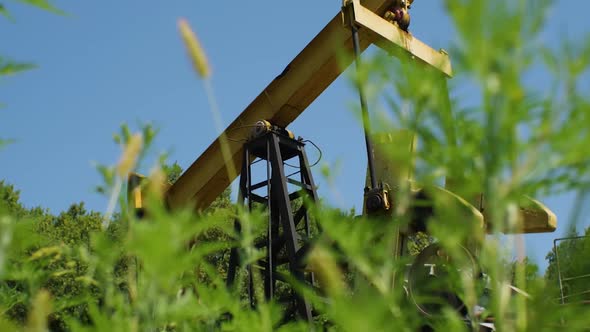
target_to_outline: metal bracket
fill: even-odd
[[[341,15],[342,23],[344,27],[350,29],[351,17],[354,18],[354,9],[353,7],[354,5],[351,0],[343,0],[342,3],[341,11]],[[352,10],[352,13],[347,12]]]
[[[406,54],[441,72],[448,77],[452,77],[452,69],[450,59],[446,51],[442,50],[438,51],[435,50],[412,35],[386,20],[367,8],[361,5],[360,0],[343,0],[342,15],[344,25],[347,26],[351,24],[348,17],[353,18],[355,24],[369,31],[372,42],[381,48],[395,55],[400,54]],[[354,13],[346,15],[345,10],[352,10]]]

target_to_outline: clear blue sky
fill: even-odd
[[[248,1],[245,6],[230,7],[228,1],[171,1],[107,0],[90,2],[61,0],[53,3],[69,14],[65,18],[11,2],[7,4],[17,22],[0,19],[0,55],[36,63],[38,69],[0,81],[0,102],[7,106],[0,110],[0,137],[16,139],[15,143],[0,151],[0,177],[20,188],[22,201],[28,206],[44,206],[55,212],[66,209],[71,203],[83,201],[93,210],[104,211],[108,202],[92,190],[101,181],[92,163],[112,164],[117,161],[120,151],[111,138],[122,123],[153,122],[160,130],[155,151],[171,151],[171,159],[186,169],[217,135],[201,83],[196,78],[187,60],[177,30],[177,18],[186,17],[203,42],[213,67],[213,82],[225,124],[234,119],[339,10],[342,1]],[[315,175],[320,185],[320,195],[336,206],[360,210],[365,170],[365,159],[362,131],[347,105],[359,99],[343,75],[290,127],[296,134],[315,141],[324,151],[324,160],[336,175],[335,185],[330,188],[316,170]],[[447,48],[454,37],[451,26],[440,1],[416,1],[412,13],[412,33],[435,48]],[[590,31],[589,2],[560,0],[552,9],[543,42],[558,47],[562,32],[575,39]],[[572,195],[543,199],[560,219],[558,232],[525,236],[528,254],[544,267],[544,258],[554,238],[562,235],[569,216]],[[313,149],[308,149],[311,160],[315,157]]]

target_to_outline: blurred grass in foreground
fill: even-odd
[[[407,221],[403,213],[388,221],[357,218],[324,206],[314,210],[314,217],[325,229],[309,259],[323,288],[320,292],[299,284],[300,291],[311,298],[318,315],[314,323],[296,322],[281,324],[281,303],[261,303],[254,309],[247,306],[240,288],[229,289],[224,285],[230,246],[248,247],[246,260],[254,260],[264,253],[254,248],[253,240],[263,232],[265,216],[259,212],[250,214],[230,204],[227,194],[216,202],[215,207],[196,215],[190,211],[166,211],[156,186],[148,187],[147,218],[140,221],[127,212],[125,196],[117,188],[117,167],[98,167],[104,178],[103,193],[114,193],[121,212],[107,215],[108,228],[100,228],[104,215],[86,211],[81,203],[56,217],[41,208],[25,209],[18,201],[18,193],[3,183],[0,220],[0,330],[145,331],[238,330],[251,331],[327,329],[353,331],[416,331],[427,321],[438,331],[478,330],[474,306],[486,301],[481,318],[492,316],[499,331],[520,331],[587,330],[590,320],[586,306],[558,305],[556,285],[535,274],[525,262],[510,264],[510,254],[523,245],[498,233],[485,235],[482,228],[465,220],[465,215],[452,205],[440,205],[436,216],[429,221],[429,233],[451,258],[463,266],[466,262],[462,247],[468,243],[478,254],[477,267],[469,273],[451,271],[442,284],[451,287],[465,303],[473,325],[463,323],[464,314],[444,303],[433,317],[421,316],[403,286],[410,257],[397,259],[391,255],[396,226]],[[418,141],[413,162],[415,180],[423,186],[439,185],[442,179],[452,179],[463,198],[483,193],[486,200],[486,218],[495,229],[512,228],[518,221],[514,212],[524,196],[541,197],[571,190],[582,195],[588,188],[589,165],[590,103],[579,82],[587,73],[590,56],[590,38],[564,43],[556,49],[545,48],[540,38],[551,2],[542,0],[496,1],[445,1],[446,7],[458,35],[450,52],[456,74],[450,82],[452,90],[468,85],[473,97],[470,101],[453,100],[452,112],[440,112],[443,102],[438,77],[414,66],[403,65],[381,54],[365,61],[361,82],[372,92],[373,105],[385,100],[390,123],[379,123],[383,131],[406,129],[415,132]],[[524,77],[534,71],[550,84],[550,90],[524,84]],[[142,162],[155,132],[148,126],[142,129],[145,147],[136,154]],[[115,140],[126,147],[134,137],[125,126]],[[232,221],[237,217],[244,221],[244,235],[236,239]],[[152,180],[162,179],[160,163],[152,173]],[[529,295],[515,294],[508,285],[515,285]],[[409,191],[400,191],[398,200],[408,200]],[[401,162],[392,150],[391,159]]]

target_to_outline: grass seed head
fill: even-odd
[[[148,186],[148,191],[158,199],[162,199],[164,193],[168,188],[166,176],[162,169],[160,167],[156,167],[151,173],[149,177]]]
[[[122,178],[126,177],[134,168],[143,145],[143,138],[141,134],[137,133],[130,137],[128,144],[125,147],[120,160],[117,166],[117,174]]]
[[[178,19],[178,25],[181,36],[194,67],[200,77],[206,79],[210,76],[211,72],[209,64],[205,53],[203,48],[196,35],[188,23],[185,19]]]
[[[37,332],[38,331],[48,331],[47,326],[47,319],[49,315],[53,311],[52,307],[52,303],[50,294],[46,289],[41,289],[36,295],[33,300],[32,305],[32,310],[28,313],[27,323],[25,331]]]
[[[309,256],[309,262],[308,269],[315,273],[321,286],[326,292],[326,293],[332,297],[338,297],[342,295],[344,291],[343,275],[332,254],[324,248],[317,247],[312,250]]]

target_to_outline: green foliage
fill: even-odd
[[[0,4],[0,14],[6,17],[7,18],[11,17],[9,15],[9,14],[4,5]]]
[[[562,306],[557,302],[555,252],[548,253],[550,264],[545,280],[539,276],[538,267],[526,260],[517,263],[509,259],[519,240],[504,237],[498,232],[518,227],[518,206],[525,197],[552,194],[567,190],[586,192],[590,174],[588,147],[590,103],[579,82],[590,65],[590,39],[566,42],[556,52],[537,44],[551,2],[543,0],[506,1],[450,0],[444,2],[457,34],[451,50],[455,74],[450,91],[468,81],[475,97],[467,103],[448,99],[446,85],[439,74],[406,57],[399,63],[382,53],[364,63],[356,82],[366,85],[373,106],[385,99],[391,121],[378,121],[380,131],[412,130],[418,138],[414,158],[401,158],[398,151],[389,151],[392,160],[414,170],[415,185],[430,190],[444,179],[453,186],[452,191],[469,201],[483,193],[485,221],[493,233],[488,235],[471,210],[444,195],[430,200],[433,213],[424,216],[427,232],[415,236],[408,249],[424,262],[410,256],[396,258],[399,232],[417,216],[411,205],[417,202],[409,183],[389,184],[397,189],[393,215],[382,218],[361,218],[322,206],[310,206],[313,221],[324,230],[315,237],[305,259],[306,267],[316,273],[316,285],[302,284],[286,277],[299,293],[312,301],[316,318],[314,322],[282,321],[287,306],[279,301],[265,302],[260,296],[254,309],[244,302],[243,287],[226,288],[227,265],[230,247],[240,247],[244,255],[242,264],[257,263],[266,253],[254,245],[267,228],[267,217],[261,208],[249,213],[233,205],[229,188],[206,211],[167,210],[157,186],[146,184],[146,218],[138,219],[129,212],[121,186],[123,176],[116,166],[98,166],[103,179],[101,191],[120,204],[119,214],[103,214],[86,211],[82,202],[55,216],[40,208],[27,209],[19,201],[19,191],[0,181],[0,328],[11,329],[94,331],[263,330],[384,330],[417,331],[428,325],[440,331],[476,331],[484,318],[492,316],[499,331],[587,330],[588,320],[581,305]],[[588,245],[585,241],[559,244],[568,275],[587,272]],[[553,86],[547,91],[524,84],[524,76],[539,65]],[[143,163],[157,130],[149,125],[140,127],[145,146],[138,154]],[[178,164],[161,167],[167,178],[154,177],[150,180],[176,181],[182,171]],[[124,124],[113,140],[124,148],[132,141],[131,129]],[[236,218],[243,222],[240,237],[233,228]],[[24,1],[50,10],[46,1]],[[260,280],[259,269],[254,268],[253,279]],[[571,283],[568,292],[584,284]],[[242,270],[238,285],[246,279]],[[478,257],[466,255],[467,248]],[[260,282],[254,292],[260,293]]]
[[[23,63],[8,59],[0,55],[0,78],[36,68],[36,65],[29,63]],[[19,2],[34,6],[49,11],[62,14],[60,10],[53,6],[48,1],[44,0],[16,0]],[[4,3],[0,3],[0,15],[6,17],[4,18],[12,19],[12,18]],[[0,138],[0,150],[11,141]],[[0,109],[4,105],[0,103]]]
[[[25,214],[25,209],[19,201],[20,197],[20,191],[16,190],[13,185],[9,185],[4,182],[6,181],[0,181],[0,211],[13,216],[17,217],[21,217]]]
[[[55,7],[49,2],[51,1],[43,0],[18,0],[19,2],[31,5],[39,8],[45,10],[50,11],[56,13],[61,13],[61,11]]]
[[[573,303],[590,300],[590,287],[588,282],[589,278],[584,276],[590,275],[590,263],[588,260],[590,253],[590,237],[582,237],[560,241],[557,247],[557,253],[555,247],[548,253],[547,258],[549,265],[546,272],[546,280],[556,287],[559,285],[559,272],[561,272],[563,290],[563,294],[567,303]],[[582,236],[590,236],[590,228],[587,228]],[[570,236],[575,237],[579,236],[574,230]],[[567,278],[582,277],[578,279],[566,280]],[[556,299],[562,294],[555,294]],[[559,257],[559,266],[557,259]]]
[[[24,71],[36,68],[35,64],[27,63],[23,63],[10,60],[0,56],[0,76],[6,76],[15,74]],[[56,13],[62,13],[61,11],[52,5],[49,1],[43,0],[16,0],[19,2],[34,6],[42,9]],[[0,14],[7,18],[11,18],[11,17],[6,7],[3,3],[0,3]]]
[[[378,119],[378,129],[383,131],[410,130],[416,134],[415,158],[400,159],[397,151],[390,151],[389,159],[413,170],[417,186],[428,187],[444,182],[451,184],[448,188],[469,201],[483,193],[486,223],[496,233],[488,236],[455,207],[446,202],[434,204],[437,211],[428,224],[429,234],[444,247],[452,258],[460,258],[460,245],[475,247],[482,268],[493,282],[487,308],[493,315],[500,330],[538,330],[544,323],[557,322],[570,313],[563,309],[548,310],[547,316],[536,321],[529,319],[536,306],[546,308],[547,303],[555,303],[553,287],[538,281],[530,264],[505,264],[506,256],[518,246],[512,238],[507,240],[498,232],[519,227],[518,208],[525,197],[551,195],[566,190],[581,192],[586,190],[590,168],[586,143],[590,130],[587,124],[590,111],[588,95],[582,88],[581,81],[589,73],[587,60],[590,38],[563,42],[557,50],[544,48],[539,42],[551,1],[479,1],[444,1],[457,35],[450,51],[455,76],[450,82],[451,93],[455,87],[466,89],[471,97],[466,99],[447,100],[446,87],[439,74],[410,59],[395,63],[383,52],[365,63],[358,80],[367,85],[372,105],[380,105],[383,98],[393,113]],[[503,284],[511,283],[535,293],[535,301],[526,301],[519,297],[507,298]],[[479,295],[476,281],[463,283],[464,300],[472,307]],[[549,89],[523,83],[532,71],[553,84]],[[402,202],[412,201],[411,191],[400,182],[396,200]],[[406,204],[399,204],[400,223],[408,222]],[[520,314],[513,319],[514,311]]]
[[[63,316],[73,314],[82,315],[85,310],[80,298],[92,293],[82,279],[86,266],[80,259],[78,250],[88,250],[90,246],[90,234],[100,229],[101,219],[100,214],[86,211],[83,203],[72,205],[67,211],[55,216],[39,208],[27,209],[19,202],[19,194],[12,186],[1,183],[2,201],[0,210],[5,217],[2,232],[9,239],[4,249],[8,254],[4,261],[3,271],[0,286],[3,295],[0,304],[6,317],[19,322],[25,322],[30,314],[30,306],[35,296],[43,289],[47,289],[53,298],[59,298],[51,313],[50,322],[55,327],[64,326]]]
[[[163,171],[166,175],[168,183],[171,184],[175,183],[182,173],[182,169],[180,165],[176,162],[175,161],[172,165],[168,165],[166,164],[162,165],[162,169]]]
[[[0,57],[0,76],[6,76],[15,74],[23,71],[30,70],[35,68],[37,67],[33,64],[27,63],[20,63],[7,59]]]
[[[64,14],[64,12],[52,5],[50,1],[44,0],[14,0],[14,1],[29,5],[47,11],[52,12],[56,14]],[[3,3],[0,3],[0,14],[6,17],[7,18],[11,18],[10,14],[6,7]]]
[[[33,69],[36,67],[34,64],[28,63],[22,63],[7,59],[1,56],[0,57],[0,78],[16,74],[25,71]],[[2,139],[0,137],[0,150],[5,146],[11,142],[10,140]],[[8,16],[8,13],[0,3],[0,15]],[[0,103],[0,109],[4,105]]]
[[[0,139],[0,151],[6,146],[10,144],[11,142],[12,144],[12,140],[2,139]],[[2,106],[2,104],[0,104],[0,109]]]
[[[433,239],[427,234],[423,232],[419,232],[414,234],[410,237],[408,242],[407,249],[410,255],[414,256],[418,254],[425,248],[432,243],[433,243]]]

